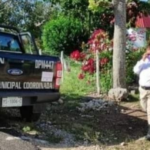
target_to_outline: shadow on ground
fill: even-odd
[[[52,104],[49,109],[46,113],[45,121],[46,119],[46,121],[51,123],[51,125],[58,129],[64,130],[74,135],[75,139],[75,141],[80,143],[82,145],[86,140],[90,145],[95,144],[100,144],[110,146],[119,144],[123,142],[126,142],[139,139],[145,135],[147,131],[147,125],[146,114],[142,111],[141,110],[138,104],[138,102],[126,102],[119,105],[115,103],[112,105],[108,105],[100,110],[99,111],[89,110],[82,112],[77,109],[79,107],[79,103],[82,102],[89,101],[93,99],[93,97],[79,97],[75,95],[73,96],[64,96],[64,103],[62,104]],[[50,138],[50,143],[53,142],[53,138]],[[72,148],[75,145],[71,145]],[[58,143],[61,141],[57,141]]]
[[[50,145],[46,145],[42,147],[49,148],[66,148],[70,147],[71,148],[76,147],[76,142],[78,146],[83,146],[85,143],[89,145],[102,144],[100,145],[108,146],[117,145],[123,142],[128,142],[139,139],[145,135],[147,131],[147,124],[146,115],[140,108],[137,102],[134,101],[121,103],[120,105],[114,103],[110,105],[109,104],[104,107],[98,111],[89,109],[82,112],[78,110],[79,104],[82,102],[87,102],[91,100],[96,97],[79,97],[78,95],[74,95],[68,96],[64,95],[63,97],[64,103],[62,104],[54,103],[49,105],[47,110],[41,118],[38,124],[43,123],[43,122],[48,123],[53,127],[61,131],[65,131],[70,134],[74,136],[74,143],[67,143],[63,144],[61,137],[56,137],[56,135],[50,133],[50,127],[43,131],[50,137],[47,139],[50,143]],[[0,126],[0,132],[5,132],[15,136],[19,136],[22,134],[17,129],[16,123],[9,124],[8,122],[14,120],[18,122],[22,121],[17,117],[9,116],[10,112],[9,113],[0,118],[1,123]],[[39,134],[42,133],[42,129],[39,129]],[[40,136],[35,135],[40,138]]]
[[[16,110],[15,110],[11,108],[9,109],[1,109],[0,112],[0,132],[2,132],[15,136],[21,136],[21,132],[20,134],[19,129],[20,131],[19,127],[17,131],[16,127],[18,127],[18,122],[21,122],[21,117],[17,114],[16,116]]]

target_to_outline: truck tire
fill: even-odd
[[[21,117],[22,119],[27,121],[28,122],[34,121],[38,121],[38,120],[40,117],[41,113],[34,113],[33,110],[33,106],[22,106],[24,107],[20,107],[20,111]]]

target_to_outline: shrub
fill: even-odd
[[[91,36],[87,44],[82,45],[82,47],[84,51],[82,52],[81,52],[78,50],[73,51],[70,56],[70,58],[76,61],[81,61],[82,63],[81,69],[82,73],[81,73],[82,79],[84,76],[83,74],[85,73],[94,74],[95,72],[95,53],[97,49],[100,53],[100,68],[103,68],[110,60],[110,55],[112,48],[112,42],[108,40],[108,34],[104,31],[100,29],[99,30],[95,30]]]
[[[47,49],[44,51],[50,54],[58,54],[61,52],[59,51],[64,51],[65,54],[70,54],[70,53],[73,49],[77,49],[80,48],[81,42],[81,41],[85,41],[87,36],[82,24],[82,22],[72,17],[60,16],[56,18],[52,20],[51,20],[45,24],[43,31],[42,39],[43,43],[44,49]]]

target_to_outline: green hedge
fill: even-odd
[[[88,37],[86,34],[87,33],[85,29],[83,27],[82,22],[72,17],[71,17],[60,16],[46,23],[43,29],[42,42],[43,40],[43,46],[45,50],[43,50],[47,53],[56,55],[60,53],[60,51],[64,51],[64,53],[68,55],[72,51],[76,49],[80,48],[81,43],[82,41],[86,41]]]

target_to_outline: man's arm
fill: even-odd
[[[150,56],[150,51],[146,51],[143,55],[141,60],[137,62],[138,63],[134,66],[133,70],[135,74],[139,75],[142,70],[145,63],[145,61],[148,56],[149,54]]]
[[[134,66],[133,70],[135,74],[139,75],[142,69],[144,64],[144,60],[142,58],[141,60],[137,62],[138,63]]]

